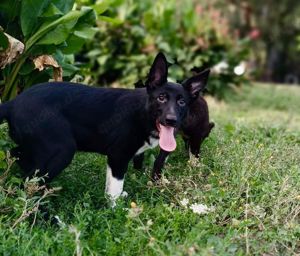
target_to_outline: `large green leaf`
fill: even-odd
[[[27,50],[31,48],[37,41],[42,40],[44,36],[51,32],[51,31],[56,29],[59,25],[67,23],[74,21],[76,21],[82,16],[89,12],[90,8],[89,10],[73,11],[70,12],[56,20],[49,23],[45,23],[41,25],[40,29],[26,42],[26,48]]]
[[[89,40],[93,39],[98,30],[97,28],[85,26],[83,26],[79,29],[75,29],[77,30],[73,33],[78,37],[80,37],[84,39]]]
[[[83,15],[80,16],[78,23],[80,25],[84,23],[87,24],[94,24],[97,18],[96,13],[92,8],[83,6],[81,9],[81,11]]]
[[[49,5],[50,1],[51,0],[22,0],[21,10],[21,14],[20,18],[22,31],[25,37],[29,36],[29,35],[33,34],[33,30],[37,27],[38,23],[38,18],[42,13],[45,8]]]
[[[41,16],[42,17],[51,17],[60,15],[64,15],[63,14],[60,9],[56,7],[53,3],[50,3],[50,4]]]
[[[67,40],[66,42],[67,46],[61,50],[65,54],[72,54],[77,52],[81,50],[82,47],[86,41],[85,39],[74,35],[71,35]]]
[[[37,44],[45,44],[52,45],[50,44],[58,45],[62,43],[68,38],[71,33],[72,28],[74,27],[77,21],[77,20],[75,17],[74,19],[69,21],[65,23],[60,24],[54,29],[48,33],[40,40],[39,40]]]
[[[72,10],[73,6],[75,1],[73,0],[51,0],[51,3],[56,6],[59,10],[65,14],[70,11]]]

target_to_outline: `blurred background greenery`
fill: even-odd
[[[53,64],[45,65],[44,71],[39,71],[32,60],[41,55],[51,55],[62,69],[64,79],[98,86],[131,87],[139,80],[143,80],[154,57],[159,51],[164,52],[172,65],[170,69],[170,80],[179,81],[195,72],[208,68],[213,69],[207,93],[223,99],[224,93],[254,80],[279,83],[298,84],[300,76],[299,66],[300,34],[300,1],[288,0],[278,2],[250,0],[241,1],[231,0],[163,0],[159,1],[145,0],[141,1],[125,0],[53,0],[22,0],[5,0],[0,2],[0,52],[0,59],[4,60],[3,54],[9,47],[5,35],[9,34],[23,43],[26,47],[22,54],[16,57],[16,61],[3,65],[0,74],[0,87],[3,101],[14,97],[21,91],[39,82],[47,81],[53,77]]]

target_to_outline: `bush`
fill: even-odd
[[[214,74],[211,79],[209,89],[212,94],[222,97],[222,91],[233,85],[237,85],[244,81],[243,76],[236,76],[233,71],[238,64],[248,56],[247,42],[238,40],[229,29],[227,20],[214,4],[206,4],[202,1],[195,2],[187,0],[179,1],[173,0],[153,1],[147,0],[139,2],[120,0],[110,0],[110,8],[103,14],[117,17],[113,23],[102,23],[98,25],[101,33],[97,34],[97,39],[89,44],[84,51],[86,57],[89,61],[89,68],[84,69],[83,74],[90,78],[90,82],[99,85],[116,83],[116,81],[123,86],[132,86],[134,82],[145,77],[154,55],[159,51],[166,53],[170,62],[174,64],[170,71],[170,76],[175,80],[180,80],[187,75],[195,65],[201,69],[212,67],[221,62],[226,62],[228,67],[220,73]],[[82,55],[77,59],[82,60]]]
[[[49,59],[42,58],[39,68],[42,69],[47,65],[53,66],[57,68],[62,68],[64,77],[69,78],[78,70],[74,64],[74,53],[78,52],[86,41],[94,37],[96,30],[93,26],[95,24],[96,16],[95,11],[89,7],[74,8],[74,0],[56,0],[52,1],[44,0],[24,0],[20,1],[16,0],[3,0],[0,4],[0,24],[2,28],[0,34],[0,50],[11,52],[12,50],[7,39],[7,34],[18,40],[24,44],[25,48],[18,51],[21,53],[14,64],[9,61],[0,74],[0,83],[2,91],[2,100],[9,100],[16,96],[18,91],[40,82],[48,81],[53,75],[50,69],[45,69],[41,72],[35,69],[39,66],[34,64],[32,60],[37,56],[52,55],[49,65]],[[4,59],[5,55],[0,57]]]

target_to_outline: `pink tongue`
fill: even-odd
[[[166,151],[170,152],[175,150],[176,148],[176,141],[174,137],[174,128],[172,127],[162,126],[164,125],[159,124],[160,131],[159,132],[159,142],[160,148]]]

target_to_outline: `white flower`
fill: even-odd
[[[149,227],[152,225],[153,225],[153,223],[152,219],[150,219],[148,220],[146,225]]]
[[[189,207],[194,213],[201,214],[206,214],[212,211],[212,209],[205,205],[201,204],[193,203],[195,204],[193,204]]]
[[[214,66],[212,68],[213,71],[218,74],[224,73],[228,70],[229,66],[229,64],[225,61],[224,60],[218,63]]]
[[[183,198],[180,202],[180,203],[183,207],[187,207],[187,206],[189,202],[189,200],[187,198]]]
[[[165,185],[170,184],[170,182],[167,178],[163,177],[161,180],[162,184]]]

